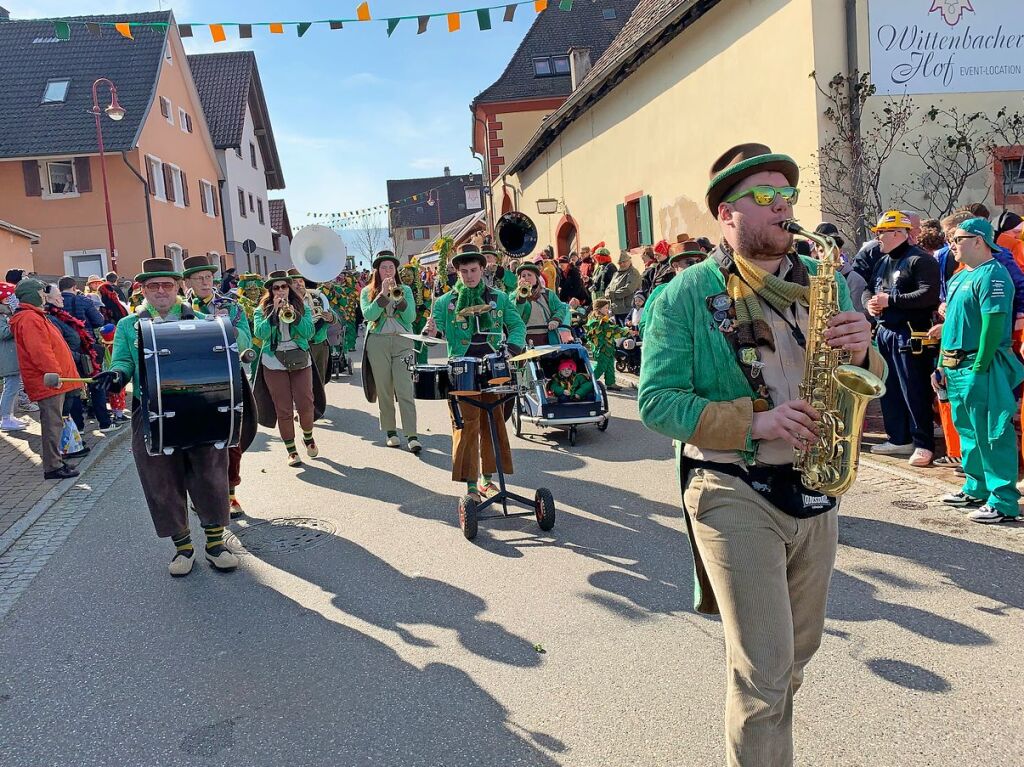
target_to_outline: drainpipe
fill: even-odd
[[[846,0],[845,7],[846,45],[848,80],[850,84],[848,96],[851,106],[851,129],[856,141],[861,138],[861,126],[860,117],[857,110],[853,108],[854,101],[857,97],[852,79],[853,75],[858,69],[858,47],[857,0]],[[854,234],[858,242],[863,242],[868,238],[865,219],[861,210],[857,224],[857,230]],[[853,172],[854,176],[853,183],[854,189],[861,189],[863,181],[859,164],[854,164]]]
[[[477,153],[471,145],[469,148],[473,157],[480,163],[481,169],[481,193],[483,196],[482,202],[487,214],[487,231],[493,231],[493,203],[489,204],[491,190],[486,178],[486,173],[483,154]]]
[[[129,162],[126,151],[121,152],[124,163],[129,169],[143,185],[145,201],[148,232],[151,252],[151,258],[156,258],[154,230],[153,226],[149,186],[146,180],[133,165]]]

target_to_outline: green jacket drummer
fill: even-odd
[[[483,357],[497,350],[503,338],[512,354],[519,353],[526,345],[526,326],[507,295],[487,286],[483,281],[486,258],[474,245],[466,245],[451,260],[459,274],[459,280],[452,289],[435,300],[424,333],[428,335],[444,334],[450,357]],[[453,459],[452,480],[466,482],[469,494],[477,500],[497,490],[490,480],[497,467],[494,448],[485,412],[472,404],[461,404],[460,409],[464,425],[458,429],[453,415]],[[510,474],[514,470],[504,419],[497,416],[495,422],[503,470]],[[498,401],[499,395],[482,394],[476,399],[490,403]]]

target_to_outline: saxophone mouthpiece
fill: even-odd
[[[794,218],[780,222],[778,225],[786,231],[792,234],[799,234],[804,230]]]

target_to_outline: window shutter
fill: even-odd
[[[167,201],[172,202],[176,201],[173,179],[173,171],[169,164],[164,163],[162,167],[164,180],[165,197]]]
[[[172,261],[173,264],[173,252],[169,245],[164,245],[164,257]]]
[[[199,183],[199,185],[201,196],[201,209],[204,214],[209,212],[206,196],[206,184],[202,179]]]
[[[74,160],[74,170],[77,187],[76,191],[80,193],[88,192],[92,192],[91,171],[91,162],[89,157],[76,157]]]
[[[640,245],[644,245],[649,246],[654,244],[653,237],[652,214],[652,203],[650,195],[643,195],[639,201],[640,225]]]
[[[616,209],[617,224],[618,230],[619,246],[620,250],[624,250],[628,248],[625,204],[617,204]]]
[[[188,188],[188,179],[184,170],[180,171],[183,197],[183,203],[185,207],[190,207],[190,200]]]
[[[245,193],[240,187],[238,190],[238,195],[240,207],[240,214],[243,218],[247,217],[246,204]]]
[[[193,133],[193,128],[192,119],[190,115],[186,113],[186,124],[188,133]]]
[[[213,213],[214,217],[219,217],[219,204],[218,200],[219,192],[219,186],[217,185],[211,184],[211,197],[213,208]]]
[[[42,191],[39,162],[32,160],[27,160],[22,162],[23,170],[25,193],[27,197],[41,197]]]
[[[189,251],[187,248],[183,248],[182,251],[182,259],[183,261],[189,257]]]
[[[150,195],[154,197],[156,193],[153,172],[153,162],[149,157],[145,157],[145,161],[147,182]]]
[[[161,113],[164,118],[170,118],[170,111],[171,105],[169,100],[161,96],[160,101],[160,109]]]

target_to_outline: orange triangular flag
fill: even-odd
[[[133,36],[130,23],[116,23],[114,26],[117,31],[124,37],[128,39],[134,39]]]
[[[536,13],[540,13],[546,10],[548,6],[548,0],[534,0],[534,5]]]
[[[456,12],[447,14],[448,30],[450,32],[454,32],[459,30],[461,26],[460,14]]]
[[[209,27],[213,41],[216,43],[224,42],[226,39],[224,28],[221,24],[210,24]]]
[[[368,4],[368,2],[363,2],[358,6],[357,11],[357,19],[360,21],[367,21],[371,20],[371,16]]]
[[[282,23],[272,23],[269,25],[269,29],[272,34],[284,34],[284,28]]]

